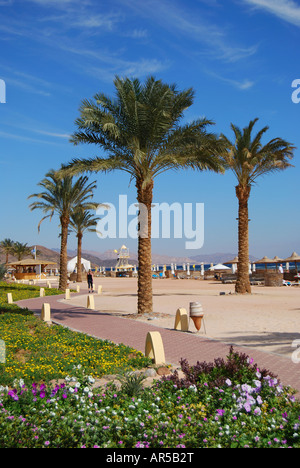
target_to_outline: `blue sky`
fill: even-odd
[[[0,78],[6,82],[6,104],[0,104],[0,239],[8,237],[17,241],[59,248],[58,219],[44,222],[39,235],[36,227],[43,213],[30,211],[27,197],[38,190],[37,184],[51,168],[56,169],[73,158],[99,155],[102,151],[96,147],[74,146],[69,143],[81,100],[93,97],[99,90],[112,96],[114,75],[136,77],[142,80],[151,75],[170,83],[176,82],[179,89],[194,87],[196,94],[194,105],[185,113],[186,122],[204,116],[215,121],[214,131],[232,137],[230,122],[242,127],[258,116],[257,130],[266,125],[270,127],[265,141],[278,137],[284,138],[300,148],[300,104],[292,103],[292,81],[300,79],[299,58],[300,2],[293,0],[159,0],[113,0],[109,2],[92,0],[0,0]],[[237,205],[234,176],[229,172],[224,175],[186,171],[164,173],[155,182],[154,202],[205,203],[205,241],[202,250],[185,250],[185,239],[153,240],[153,251],[158,254],[186,256],[216,252],[237,252]],[[299,187],[300,174],[297,148],[292,169],[260,179],[253,188],[249,205],[250,215],[250,253],[258,257],[266,255],[288,257],[295,249],[300,254]],[[135,188],[125,173],[91,176],[91,180],[97,180],[98,188],[95,196],[98,201],[117,204],[119,194],[128,194],[128,204],[135,202]],[[100,252],[120,247],[124,239],[100,239],[93,233],[84,238],[84,248]],[[136,240],[127,240],[127,246],[136,251]],[[73,235],[69,237],[69,246],[75,249],[76,241]]]

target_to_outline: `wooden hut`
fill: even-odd
[[[9,263],[8,267],[14,269],[14,276],[16,280],[29,280],[46,278],[46,266],[52,265],[56,265],[56,263],[51,261],[43,260],[25,259],[20,261]]]

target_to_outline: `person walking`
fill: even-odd
[[[93,274],[91,270],[89,270],[87,276],[88,285],[89,293],[94,292],[93,287]]]

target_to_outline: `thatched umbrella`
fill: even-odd
[[[269,257],[265,256],[261,259],[256,261],[255,263],[258,264],[265,264],[265,269],[267,269],[267,264],[270,263],[274,263],[273,259],[267,258]]]
[[[276,270],[277,272],[277,267],[278,263],[281,263],[285,261],[277,256],[275,256],[272,261],[272,262],[276,264]]]
[[[235,258],[229,261],[225,262],[224,261],[224,265],[235,264],[239,263],[237,262],[239,261],[237,255]]]
[[[295,264],[295,268],[297,273],[298,273],[297,266],[297,262],[300,262],[300,256],[295,252],[293,252],[291,256],[284,260],[284,262],[294,262]]]
[[[238,256],[235,257],[235,258],[229,261],[225,262],[224,261],[224,265],[232,265],[231,270],[232,268],[232,273],[235,274],[237,270],[237,265],[239,261],[238,258]]]

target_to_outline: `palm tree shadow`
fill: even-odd
[[[287,355],[292,353],[294,349],[292,345],[295,340],[300,340],[300,333],[280,332],[270,332],[263,335],[260,334],[256,335],[255,334],[247,335],[242,334],[240,335],[235,334],[230,337],[226,337],[226,342],[230,342],[232,344],[240,345],[253,348],[264,348],[266,351],[282,355]],[[279,349],[276,351],[270,351],[269,349],[270,347]]]

